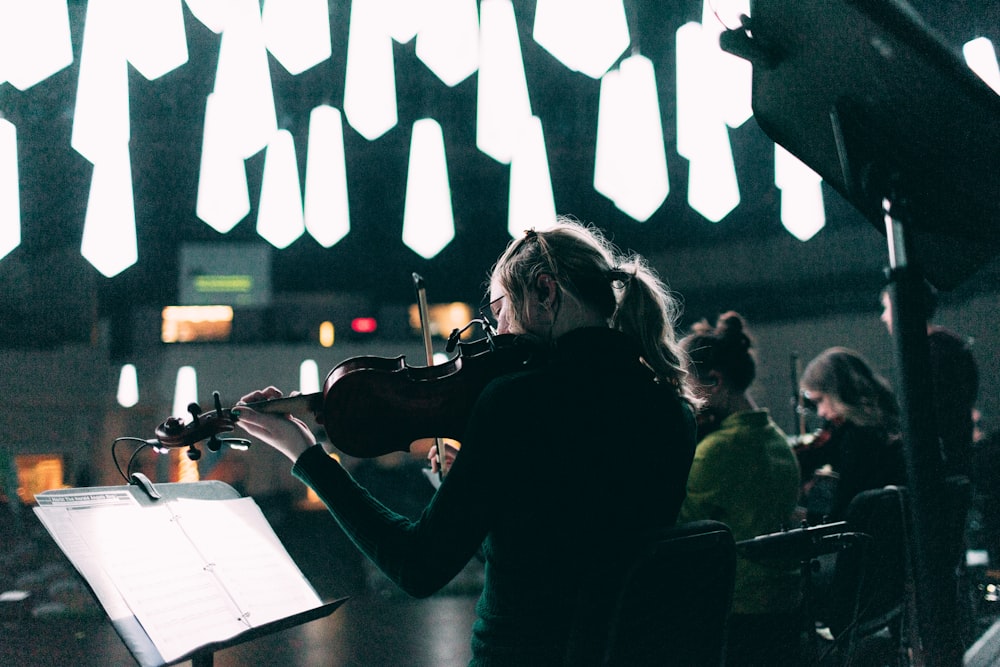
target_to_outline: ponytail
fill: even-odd
[[[519,295],[543,273],[550,273],[565,291],[604,315],[610,328],[622,331],[638,343],[644,363],[653,371],[659,382],[671,385],[680,398],[696,409],[702,403],[691,388],[687,370],[687,356],[679,344],[675,331],[681,308],[679,300],[640,256],[622,254],[596,227],[584,225],[570,218],[560,217],[554,225],[543,230],[526,232],[524,237],[511,242],[496,264],[492,274],[511,296],[513,309],[519,314],[523,307]]]

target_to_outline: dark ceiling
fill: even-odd
[[[113,278],[104,278],[78,255],[92,166],[69,147],[85,2],[70,2],[75,64],[26,91],[0,85],[0,114],[15,124],[18,130],[23,244],[0,263],[0,280],[17,287],[2,300],[5,319],[37,313],[37,300],[73,301],[72,293],[94,295],[99,313],[109,314],[137,307],[157,308],[177,301],[177,249],[182,242],[230,243],[258,240],[254,227],[264,155],[258,154],[247,161],[252,207],[250,214],[230,234],[220,235],[194,215],[205,98],[212,88],[220,38],[194,19],[185,6],[189,63],[158,80],[149,81],[130,69],[133,177],[140,262]],[[476,150],[475,142],[475,75],[453,88],[446,87],[416,59],[412,42],[395,46],[399,124],[377,140],[369,141],[344,124],[352,231],[342,242],[327,250],[305,235],[285,250],[273,252],[272,279],[275,292],[366,292],[379,301],[405,301],[412,297],[411,271],[424,274],[432,300],[475,299],[486,271],[506,241],[508,168]],[[727,244],[742,237],[762,238],[786,234],[779,221],[770,142],[752,119],[731,133],[743,202],[722,222],[711,224],[686,205],[686,161],[677,155],[674,110],[674,33],[683,22],[700,20],[702,1],[627,0],[635,45],[656,67],[672,191],[663,206],[645,223],[634,222],[593,189],[594,138],[599,82],[566,69],[531,39],[534,2],[514,0],[532,107],[543,123],[557,211],[605,227],[620,245],[647,254],[684,247]],[[415,119],[433,116],[444,127],[457,237],[439,256],[425,261],[400,241],[410,130]],[[308,111],[321,102],[342,108],[349,1],[330,0],[333,58],[293,78],[272,58],[271,71],[280,126],[294,134],[303,174]],[[952,46],[984,34],[1000,45],[1000,10],[995,0],[926,0],[912,3]],[[827,189],[828,233],[868,224],[856,211]]]

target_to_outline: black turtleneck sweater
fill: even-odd
[[[570,638],[587,621],[579,618],[612,573],[606,568],[647,530],[674,525],[681,504],[695,446],[695,425],[692,412],[678,397],[673,387],[655,382],[652,373],[640,362],[638,348],[624,334],[606,328],[577,329],[558,339],[545,363],[494,379],[478,397],[452,468],[419,519],[414,522],[386,508],[354,481],[319,445],[305,452],[294,465],[292,473],[314,489],[358,548],[406,592],[418,597],[430,595],[451,581],[482,545],[485,562],[485,581],[472,634],[473,665],[559,664],[573,651]]]

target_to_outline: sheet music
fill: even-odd
[[[284,549],[253,499],[209,500],[179,499],[142,507],[127,490],[119,494],[38,495],[37,514],[64,552],[87,580],[112,620],[135,616],[167,664],[205,645],[230,639],[249,628],[321,606],[321,600]]]
[[[243,498],[219,501],[194,500],[181,498],[173,503],[180,525],[209,562],[216,563],[215,573],[244,613],[249,625],[256,626],[322,605],[320,598],[291,558],[252,498]],[[238,531],[226,530],[235,522],[241,527]]]
[[[138,503],[130,493],[124,491],[114,494],[95,494],[64,495],[47,497],[43,495],[35,496],[40,506],[34,509],[37,516],[61,549],[88,582],[110,619],[114,621],[133,615],[129,607],[112,581],[107,575],[98,558],[91,552],[87,543],[79,533],[70,518],[70,510],[113,504],[124,504],[138,507]]]

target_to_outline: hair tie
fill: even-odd
[[[607,272],[607,277],[615,288],[624,288],[629,282],[633,276],[629,273],[616,266]]]
[[[526,241],[532,240],[537,238],[537,232],[533,229],[529,229],[524,231],[525,237],[524,237]]]

